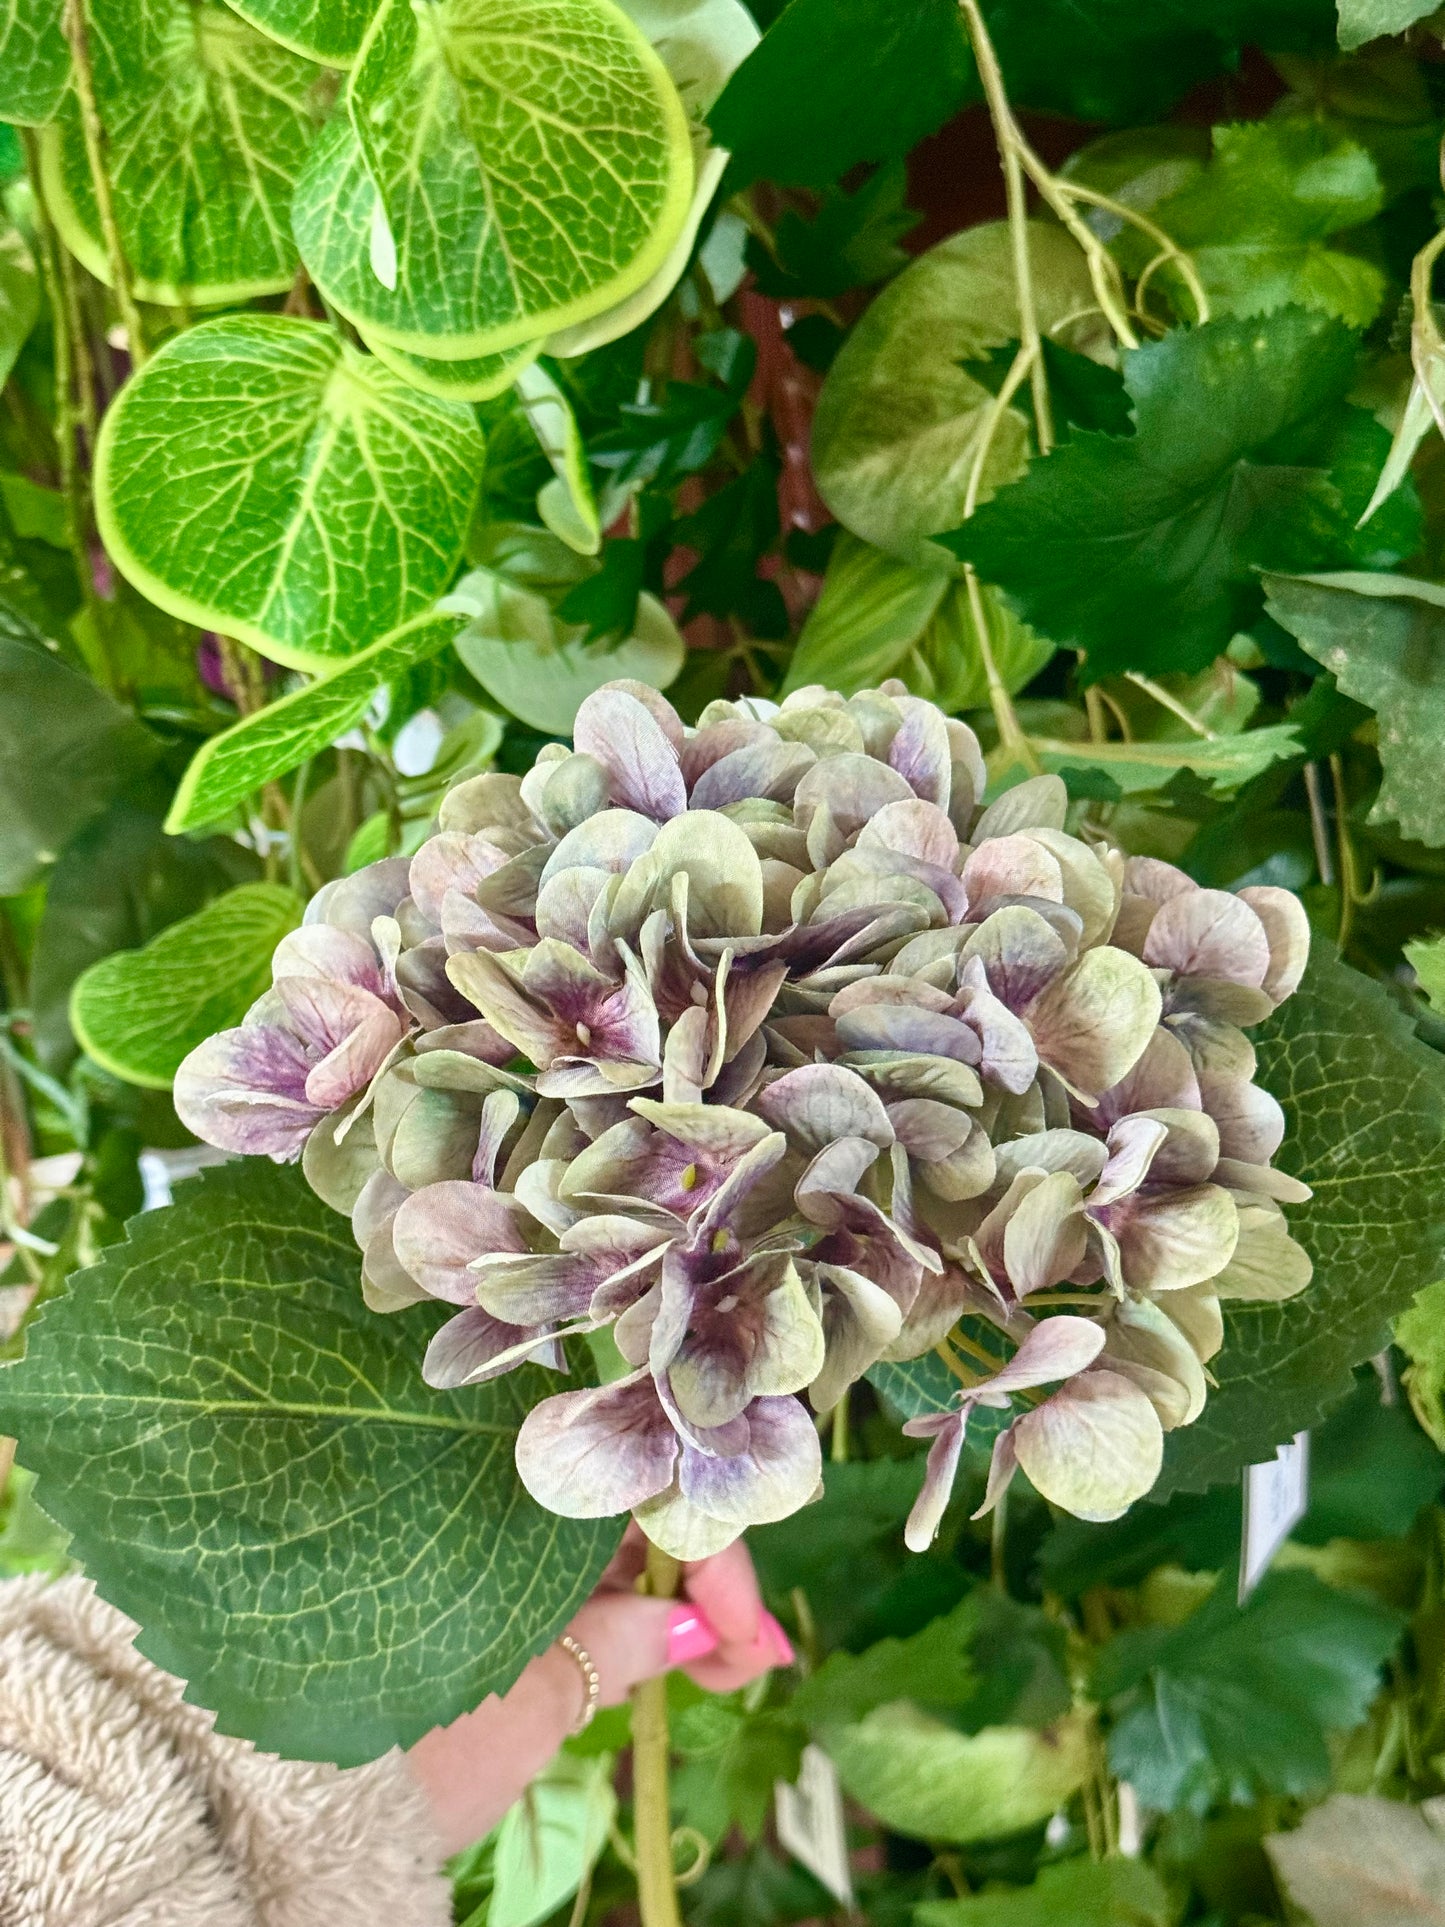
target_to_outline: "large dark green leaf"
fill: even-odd
[[[411,1740],[507,1687],[589,1594],[617,1539],[617,1523],[567,1521],[543,1511],[522,1490],[511,1456],[517,1425],[550,1384],[534,1367],[481,1387],[445,1394],[424,1385],[419,1364],[434,1322],[424,1311],[383,1320],[363,1308],[350,1229],[313,1196],[300,1173],[255,1160],[202,1173],[170,1208],[133,1220],[127,1236],[35,1319],[25,1359],[0,1375],[0,1429],[17,1436],[46,1508],[75,1535],[76,1553],[105,1596],[140,1622],[142,1651],[187,1681],[193,1699],[217,1710],[221,1728],[290,1755],[354,1763]]]
[[[4,0],[0,7],[0,118],[25,125],[40,125],[50,120],[57,111],[68,84],[71,65],[69,47],[62,30],[63,0]]]
[[[1170,1434],[1157,1497],[1234,1478],[1245,1463],[1264,1459],[1298,1430],[1314,1424],[1350,1391],[1352,1369],[1388,1344],[1389,1320],[1445,1269],[1445,1197],[1438,1179],[1445,1153],[1445,1060],[1414,1037],[1408,1021],[1384,989],[1318,950],[1299,989],[1255,1035],[1261,1083],[1282,1102],[1288,1126],[1279,1164],[1314,1187],[1310,1203],[1289,1209],[1291,1231],[1313,1257],[1316,1275],[1304,1293],[1282,1304],[1238,1304],[1227,1311],[1224,1347],[1211,1366],[1219,1381],[1196,1424]]]
[[[48,1069],[63,1070],[76,1052],[68,1017],[70,987],[86,967],[110,953],[138,948],[175,921],[190,915],[227,888],[260,875],[256,857],[227,838],[196,840],[164,835],[160,810],[123,799],[78,833],[64,848],[47,881],[44,908],[31,957],[30,1000],[36,1047]]]
[[[157,742],[130,713],[59,657],[30,625],[0,609],[0,896],[13,895],[27,887],[81,826],[97,815],[157,755]]]
[[[761,177],[814,188],[832,183],[857,162],[887,160],[902,155],[955,111],[977,84],[961,16],[955,0],[797,0],[793,0],[726,87],[708,119],[716,140],[733,153],[729,176],[740,188]]]
[[[1326,468],[1339,457],[1356,458],[1347,413],[1343,430],[1337,404],[1354,376],[1356,340],[1338,321],[1296,307],[1251,320],[1228,319],[1173,333],[1126,356],[1124,380],[1134,406],[1136,433],[1127,437],[1080,432],[979,509],[973,519],[942,540],[1010,594],[1027,621],[1057,642],[1085,649],[1092,673],[1202,669],[1259,607],[1256,567],[1320,568],[1348,558],[1355,538],[1345,478],[1332,479]]]
[[[1108,1749],[1114,1771],[1132,1783],[1142,1803],[1157,1810],[1204,1809],[1220,1799],[1242,1803],[1267,1792],[1305,1796],[1327,1784],[1331,1764],[1326,1735],[1346,1731],[1363,1721],[1378,1687],[1379,1671],[1402,1631],[1399,1616],[1373,1600],[1338,1592],[1304,1571],[1271,1573],[1241,1610],[1224,1580],[1183,1624],[1122,1633],[1103,1649],[1095,1666],[1094,1691],[1100,1699],[1120,1702]]]

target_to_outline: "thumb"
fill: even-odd
[[[618,1705],[636,1685],[680,1665],[689,1665],[718,1651],[719,1635],[701,1610],[684,1600],[665,1600],[619,1591],[598,1593],[580,1610],[568,1630],[590,1655],[599,1675],[601,1705]]]

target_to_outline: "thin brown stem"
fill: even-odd
[[[106,135],[97,104],[90,50],[85,0],[65,0],[63,26],[71,49],[75,83],[90,174],[115,297],[133,366],[138,369],[144,365],[148,353],[132,287],[130,270],[119,229],[105,155]]]

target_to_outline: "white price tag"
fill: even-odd
[[[819,1747],[810,1743],[803,1751],[799,1775],[795,1786],[779,1780],[775,1787],[775,1810],[779,1842],[847,1909],[854,1905],[842,1797],[836,1771],[829,1756]]]
[[[1277,1550],[1308,1509],[1309,1459],[1309,1432],[1303,1431],[1278,1449],[1274,1459],[1245,1468],[1243,1492],[1243,1524],[1238,1598],[1243,1605],[1270,1564]]]

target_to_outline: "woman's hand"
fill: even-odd
[[[646,1561],[645,1540],[632,1524],[594,1594],[567,1629],[597,1667],[600,1706],[618,1705],[641,1682],[679,1666],[707,1691],[730,1692],[794,1655],[777,1621],[763,1607],[750,1557],[741,1539],[715,1557],[683,1567],[680,1598],[670,1601],[643,1596],[634,1589]],[[488,1832],[550,1758],[584,1712],[588,1689],[580,1666],[561,1646],[553,1645],[531,1662],[505,1697],[487,1699],[476,1711],[424,1736],[407,1755],[411,1769],[427,1794],[448,1856]]]

